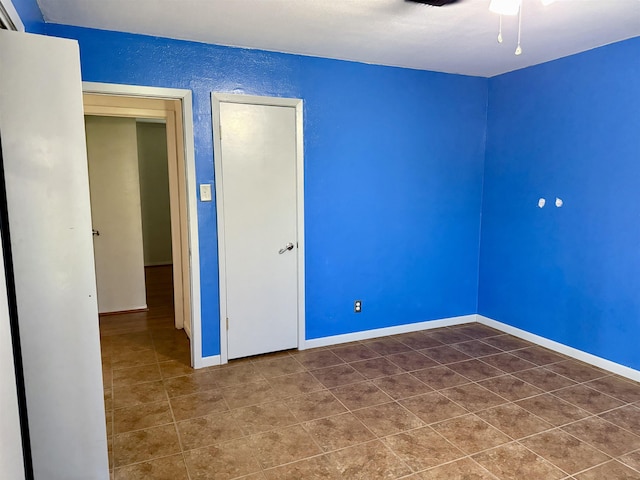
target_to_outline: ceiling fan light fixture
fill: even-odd
[[[491,0],[489,10],[495,13],[502,15],[513,16],[518,14],[521,4],[521,0]]]

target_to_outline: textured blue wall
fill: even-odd
[[[514,326],[636,369],[640,367],[640,149],[640,37],[490,79],[489,88],[488,130],[482,222],[479,303],[479,313]],[[547,197],[547,206],[542,209],[536,207],[539,197]],[[565,201],[561,209],[554,206],[555,196]]]
[[[25,30],[30,33],[44,33],[44,22],[43,17],[36,0],[12,0],[12,2],[25,27]]]
[[[487,79],[468,77],[226,47],[152,37],[47,24],[47,34],[78,39],[80,46],[83,80],[90,81],[192,89],[193,93],[197,183],[214,181],[210,91],[303,98],[304,102],[306,269],[306,330],[308,339],[477,312],[479,236],[487,102]],[[214,202],[198,204],[202,293],[203,355],[219,354],[219,315],[216,213]],[[353,299],[363,299],[363,313],[353,314]]]

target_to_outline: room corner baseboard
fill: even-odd
[[[299,350],[303,350],[334,345],[386,336],[412,332],[417,331],[476,322],[476,315],[467,315],[427,321],[400,325],[356,332],[307,340],[303,344],[299,346]]]
[[[566,345],[506,324],[481,315],[476,315],[477,322],[504,332],[546,348],[592,365],[635,381],[640,383],[640,371]]]
[[[221,364],[221,359],[220,355],[216,355],[212,356],[204,357],[200,358],[196,358],[194,362],[193,368],[198,369],[212,366],[216,366]]]

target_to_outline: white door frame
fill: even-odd
[[[296,207],[297,237],[298,246],[297,250],[297,268],[298,300],[297,310],[298,324],[298,348],[303,348],[305,341],[305,260],[304,223],[304,153],[303,130],[303,101],[299,99],[219,93],[212,92],[212,107],[214,146],[214,163],[217,224],[220,307],[220,359],[222,364],[228,363],[227,334],[227,301],[225,239],[222,163],[220,108],[220,103],[230,103],[287,107],[294,107],[296,120],[296,189],[297,203]]]
[[[11,0],[0,0],[0,25],[3,25],[9,30],[24,32],[25,31],[25,27],[16,10]]]
[[[181,100],[183,117],[184,142],[184,150],[187,205],[187,216],[189,236],[189,250],[191,297],[191,360],[193,368],[201,368],[209,364],[202,358],[202,344],[200,288],[199,251],[197,205],[193,123],[192,100],[192,90],[102,83],[88,82],[83,82],[83,92],[88,93],[120,95]]]

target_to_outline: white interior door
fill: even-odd
[[[95,265],[97,282],[98,306],[100,313],[136,310],[147,308],[146,299],[143,240],[136,119],[130,118],[87,116],[85,120],[92,218],[94,234]]]
[[[224,209],[224,231],[226,278],[226,298],[228,325],[227,346],[229,359],[293,348],[297,347],[298,327],[296,188],[296,108],[289,107],[230,103],[222,102],[220,106],[222,181]]]
[[[79,49],[76,41],[0,30],[0,123],[19,328],[22,351],[28,421],[35,478],[51,480],[108,480],[109,476],[92,237],[87,164],[82,105]]]

